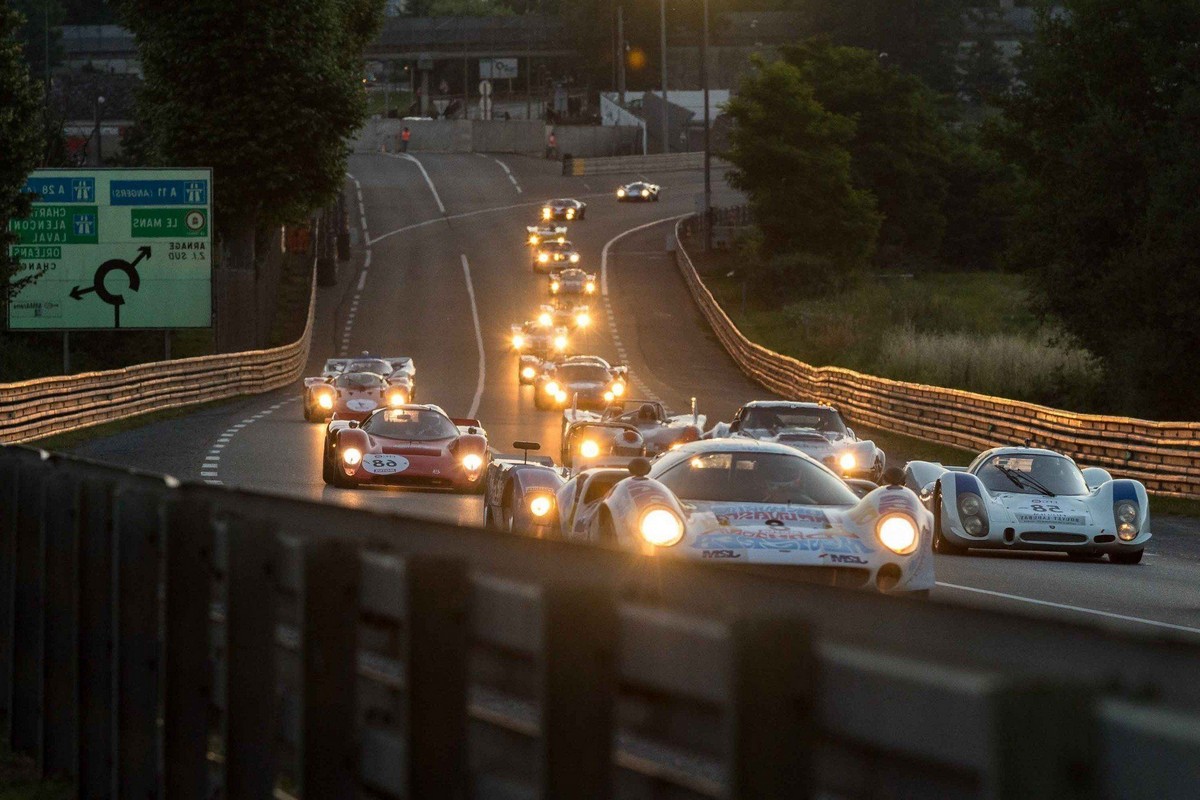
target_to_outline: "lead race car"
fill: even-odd
[[[638,181],[619,187],[615,193],[619,202],[658,202],[661,187],[648,182]]]
[[[438,406],[409,404],[395,408],[379,409],[368,415],[364,421],[334,419],[328,424],[323,451],[323,478],[326,484],[341,488],[368,486],[419,486],[469,492],[481,491],[489,456],[487,436],[478,420],[451,418]]]
[[[583,220],[586,214],[587,204],[572,198],[560,198],[546,201],[543,205],[541,214],[543,221],[562,220]]]
[[[697,413],[695,399],[692,397],[692,408],[689,414],[674,414],[668,411],[661,402],[635,399],[617,399],[600,413],[574,407],[565,409],[563,413],[564,442],[569,432],[575,427],[585,423],[613,423],[630,426],[639,433],[645,444],[645,456],[652,457],[659,455],[682,443],[700,439],[706,423],[706,416]],[[568,464],[567,450],[564,450],[563,464]]]
[[[326,360],[321,376],[304,378],[303,405],[305,421],[325,422],[339,409],[344,413],[363,413],[386,403],[396,405],[412,402],[415,397],[415,365],[410,357],[374,357],[365,352],[355,358],[335,358]],[[356,387],[339,385],[339,379],[347,375],[364,373],[378,376],[380,381],[356,380]],[[348,403],[352,400],[357,400],[352,409]],[[355,395],[365,389],[365,394]]]
[[[1051,450],[1023,447],[1001,447],[982,452],[966,467],[946,467],[939,463],[912,461],[906,466],[906,484],[918,492],[935,517],[935,550],[949,554],[963,554],[970,548],[989,549],[1059,551],[1075,557],[1094,557],[1105,554],[1116,564],[1138,564],[1142,558],[1146,543],[1151,539],[1149,505],[1146,489],[1138,480],[1115,479],[1103,468],[1080,469],[1071,458]]]
[[[859,439],[845,423],[838,410],[826,404],[794,401],[753,401],[740,408],[730,423],[717,423],[707,435],[710,439],[734,436],[789,445],[809,455],[849,478],[857,478],[879,482],[886,466],[886,454],[871,441]]]
[[[654,557],[705,560],[818,582],[890,593],[928,594],[934,585],[933,516],[914,493],[903,486],[861,487],[862,497],[825,465],[787,446],[741,438],[690,442],[654,460],[634,459],[627,469],[608,467],[589,468],[572,475],[553,467],[510,460],[489,468],[485,498],[485,523],[532,535],[616,546]],[[894,469],[889,477],[898,481],[903,474]]]

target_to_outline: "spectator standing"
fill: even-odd
[[[404,127],[401,132],[400,136],[401,144],[401,152],[407,153],[410,137],[411,139],[411,132],[408,127]]]

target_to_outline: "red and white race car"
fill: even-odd
[[[413,402],[415,395],[415,367],[410,357],[374,357],[364,353],[356,358],[327,359],[320,377],[305,377],[303,395],[305,421],[326,422],[337,412],[342,419],[365,419],[365,414],[383,405],[399,405]],[[379,380],[363,377],[349,378],[353,376],[375,375]]]
[[[328,424],[323,452],[323,478],[326,484],[341,488],[379,485],[430,487],[462,492],[481,492],[490,454],[486,433],[478,420],[451,418],[438,406],[409,404],[394,408],[382,408],[370,413],[364,421],[334,419]]]

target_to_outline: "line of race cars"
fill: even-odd
[[[416,405],[415,367],[408,357],[329,359],[321,376],[304,380],[305,419],[327,422],[322,461],[324,482],[341,488],[378,485],[418,486],[484,494],[483,525],[522,534],[619,547],[649,556],[707,561],[842,586],[923,597],[934,587],[934,553],[961,554],[970,549],[1056,551],[1077,559],[1107,558],[1117,564],[1138,564],[1151,537],[1148,497],[1144,485],[1097,468],[1081,469],[1068,455],[1028,446],[997,448],[981,453],[965,468],[913,460],[902,469],[888,468],[886,454],[872,441],[859,438],[836,408],[824,403],[775,400],[746,402],[729,421],[710,426],[693,401],[689,413],[672,413],[660,402],[629,399],[628,368],[592,355],[572,354],[572,335],[591,325],[586,277],[568,291],[561,275],[577,267],[549,271],[559,282],[533,319],[511,328],[520,387],[532,386],[536,408],[561,412],[559,459],[536,455],[540,442],[515,441],[519,455],[496,454],[479,420],[452,418],[436,405]],[[569,243],[559,219],[583,219],[587,208],[581,202],[549,201],[543,208],[543,222],[527,229],[529,246]],[[658,197],[626,185],[621,200],[635,190],[644,201]]]

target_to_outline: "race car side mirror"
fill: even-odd
[[[348,428],[355,429],[359,427],[359,422],[356,420],[350,420],[348,423]]]
[[[902,486],[905,482],[905,475],[903,470],[898,467],[893,466],[886,469],[882,476],[882,484],[891,487],[897,487]]]
[[[628,468],[631,475],[635,477],[642,478],[649,474],[651,466],[649,461],[645,458],[640,457],[632,459],[629,463]]]

